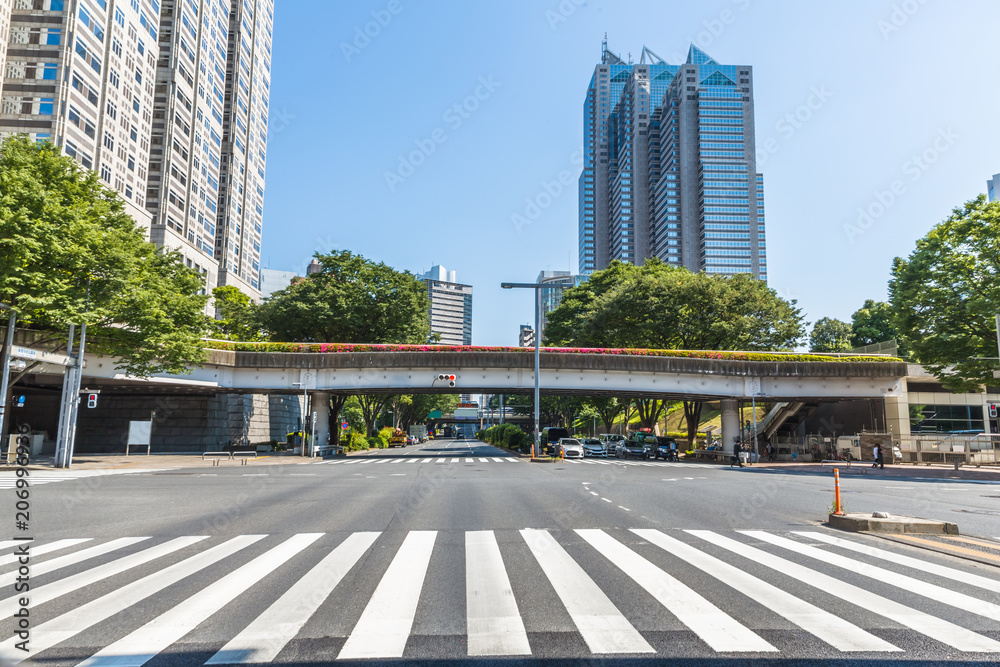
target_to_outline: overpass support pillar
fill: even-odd
[[[731,454],[734,450],[734,445],[740,434],[739,403],[738,400],[729,399],[720,401],[722,436],[723,450]]]
[[[326,445],[330,429],[330,394],[326,392],[313,392],[312,404],[313,410],[316,414],[316,423],[315,428],[316,440],[312,447],[321,446]]]

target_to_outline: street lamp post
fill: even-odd
[[[531,289],[535,290],[535,314],[534,337],[535,341],[534,352],[534,375],[535,379],[534,394],[534,433],[532,458],[537,457],[540,452],[540,419],[539,415],[540,405],[539,391],[540,359],[540,331],[541,303],[540,290],[545,288],[556,289],[564,289],[570,286],[553,283],[506,283],[501,283],[502,289],[511,289],[516,288]]]
[[[6,413],[8,401],[7,396],[9,384],[10,364],[11,349],[15,328],[17,313],[12,307],[4,303],[0,303],[0,309],[8,310],[10,314],[9,319],[6,339],[5,340],[3,352],[2,380],[0,380],[0,436],[4,433],[4,429],[6,421]]]
[[[308,383],[304,382],[293,382],[292,385],[302,387],[303,391],[303,404],[300,421],[301,448],[300,453],[304,456],[306,455],[307,447],[306,441],[307,437],[305,431],[306,414],[308,416]]]

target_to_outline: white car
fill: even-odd
[[[584,452],[582,443],[578,440],[574,438],[560,438],[555,451],[564,458],[584,458]]]

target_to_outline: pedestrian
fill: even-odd
[[[884,447],[880,445],[876,449],[876,462],[880,469],[884,469]]]
[[[737,464],[743,469],[744,466],[742,459],[742,445],[739,443],[735,443],[731,459],[730,468]]]
[[[871,468],[878,468],[881,456],[881,450],[880,445],[876,444],[873,449],[874,461]]]

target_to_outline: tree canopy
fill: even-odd
[[[335,251],[328,254],[315,254],[323,269],[272,295],[261,307],[261,319],[272,340],[288,342],[390,343],[426,343],[430,334],[429,303],[426,285],[408,272],[399,272],[383,263],[377,263],[347,251]]]
[[[810,351],[815,352],[850,352],[853,348],[852,342],[853,330],[851,325],[838,319],[824,317],[816,322],[810,334]]]
[[[593,273],[589,281],[566,291],[560,306],[547,315],[545,344],[587,347],[625,347],[671,349],[764,351],[793,349],[804,334],[803,317],[795,302],[783,299],[763,282],[747,274],[727,276],[696,273],[652,259],[638,267],[615,261],[607,269]],[[686,401],[684,405],[689,437],[693,441],[701,411],[701,403]],[[651,399],[643,408],[645,421],[655,420],[659,414],[656,401]]]
[[[88,323],[88,350],[117,357],[120,369],[140,377],[159,372],[181,373],[205,355],[200,340],[208,330],[203,277],[186,266],[178,253],[158,251],[128,214],[118,194],[102,185],[96,173],[83,169],[50,144],[38,144],[22,137],[9,137],[0,144],[0,300],[17,309],[19,321],[30,327],[51,332],[53,340],[65,339],[69,323]]]
[[[1000,308],[1000,203],[990,203],[982,195],[958,208],[917,242],[915,250],[905,259],[896,257],[889,285],[890,300],[896,328],[915,359],[926,367],[951,389],[961,391],[980,391],[982,385],[994,382],[993,371],[998,368],[996,335],[994,318]]]

